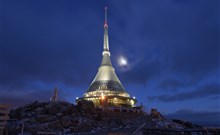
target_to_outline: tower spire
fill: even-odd
[[[105,18],[104,27],[108,27],[107,18],[107,9],[109,8],[105,7]]]
[[[105,7],[104,10],[105,8],[105,15],[104,28],[104,43],[103,48],[104,46],[103,50],[104,48],[103,53],[104,56],[104,53],[108,53],[110,56],[109,47],[108,33],[108,29],[107,16],[107,9],[109,8]]]

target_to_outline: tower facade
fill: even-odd
[[[102,59],[101,64],[95,77],[88,89],[86,93],[82,96],[84,97],[79,98],[76,100],[77,102],[81,100],[91,100],[94,104],[96,106],[113,106],[118,107],[123,106],[128,107],[132,107],[136,104],[137,100],[135,99],[130,97],[130,96],[125,90],[122,84],[118,78],[112,65],[110,58],[109,44],[108,33],[107,13],[107,7],[105,7],[105,13],[104,32],[104,41],[103,46]]]

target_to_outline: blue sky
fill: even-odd
[[[220,113],[220,58],[219,54],[220,50],[219,45],[219,0],[213,0],[209,1],[205,0],[140,0],[136,1],[130,0],[82,0],[78,1],[74,0],[56,1],[58,0],[49,0],[45,1],[41,0],[35,1],[23,0],[19,1],[11,0],[4,0],[1,4],[1,64],[0,68],[1,74],[1,102],[11,104],[15,106],[23,105],[36,100],[41,101],[48,101],[56,86],[59,90],[59,99],[71,102],[75,102],[75,97],[80,96],[86,91],[96,74],[101,61],[102,54],[103,38],[104,6],[108,5],[108,17],[111,58],[113,65],[120,80],[129,94],[137,98],[138,104],[143,103],[147,111],[154,107],[166,114],[177,114],[178,112],[211,114],[210,112]],[[128,61],[128,66],[121,67],[117,62],[120,56],[125,57]],[[219,114],[217,120],[220,121]]]

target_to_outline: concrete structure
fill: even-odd
[[[101,65],[98,70],[98,72],[96,76],[89,87],[87,91],[83,96],[82,98],[77,98],[76,102],[80,101],[81,100],[91,100],[94,104],[96,106],[109,106],[122,107],[120,106],[127,107],[132,107],[136,104],[137,100],[135,98],[131,98],[130,96],[125,90],[122,84],[118,78],[112,65],[110,58],[109,44],[108,33],[107,13],[107,6],[105,9],[104,35],[104,42],[102,56],[103,56],[102,60]]]

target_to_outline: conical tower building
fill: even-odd
[[[77,99],[77,102],[81,100],[89,100],[93,101],[94,105],[97,106],[114,106],[119,107],[121,106],[132,107],[136,104],[137,100],[133,98],[130,97],[130,96],[125,90],[122,84],[118,78],[112,65],[110,58],[109,44],[108,33],[107,13],[107,7],[105,7],[105,13],[104,32],[104,42],[102,56],[103,56],[101,64],[98,70],[98,72],[88,89],[86,93],[84,94],[82,98]]]

